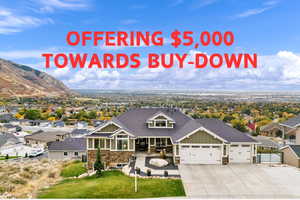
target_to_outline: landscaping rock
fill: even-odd
[[[148,162],[152,165],[158,167],[163,167],[168,165],[168,161],[165,160],[160,158],[153,158]]]

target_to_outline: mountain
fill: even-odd
[[[55,97],[68,96],[74,94],[71,90],[66,87],[62,82],[45,73],[24,65],[20,65],[6,60],[0,59],[0,97]]]

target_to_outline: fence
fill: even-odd
[[[257,156],[257,162],[260,163],[282,163],[282,157],[283,159],[282,153],[258,153]]]

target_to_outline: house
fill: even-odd
[[[172,155],[175,164],[217,164],[240,163],[256,163],[257,142],[246,134],[242,133],[219,120],[215,119],[194,119],[184,114],[180,111],[176,109],[158,108],[141,108],[130,110],[98,127],[87,135],[87,151],[88,167],[92,170],[96,157],[97,148],[99,147],[102,155],[102,159],[107,166],[114,166],[118,164],[127,163],[134,154],[139,153],[158,153],[163,150]]]
[[[281,146],[280,144],[274,141],[269,137],[260,135],[259,135],[255,137],[252,136],[252,138],[258,142],[260,143],[256,146],[261,148],[264,149],[269,149],[278,150]]]
[[[48,158],[51,159],[56,159],[60,160],[67,159],[80,159],[83,157],[81,156],[86,156],[86,139],[84,138],[67,138],[63,141],[58,141],[50,142],[48,148]]]
[[[30,126],[34,126],[47,127],[51,126],[51,121],[45,120],[30,120],[29,122]]]
[[[262,128],[261,130],[264,134],[265,135],[276,137],[280,137],[286,140],[284,141],[288,144],[300,144],[300,115],[296,115],[298,116],[288,119],[288,120],[281,123],[272,123],[263,127]]]
[[[280,149],[283,154],[283,163],[300,168],[300,145],[288,145]]]
[[[34,147],[40,147],[47,148],[49,142],[58,141],[62,141],[70,136],[70,133],[66,132],[58,131],[51,131],[53,132],[47,131],[48,132],[42,131],[38,131],[30,135],[28,135],[24,137],[26,144],[31,146]]]
[[[10,124],[3,124],[0,128],[1,131],[7,133],[13,133],[21,131],[23,129],[19,126]]]
[[[56,121],[55,120],[52,124],[53,127],[64,127],[65,126],[65,122],[60,120]]]
[[[90,131],[86,129],[74,129],[70,134],[71,137],[74,138],[78,138],[83,137],[89,133]]]
[[[7,123],[14,119],[13,115],[11,114],[0,114],[0,123]]]

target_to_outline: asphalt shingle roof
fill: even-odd
[[[256,142],[255,140],[246,134],[239,131],[229,126],[223,122],[219,120],[215,119],[199,119],[195,120],[179,111],[179,110],[163,108],[142,108],[138,109],[134,109],[130,110],[119,116],[111,120],[123,128],[123,129],[132,134],[139,137],[148,136],[170,136],[174,142],[180,139],[186,135],[199,128],[203,127],[214,133],[228,142]],[[162,113],[173,119],[175,121],[174,128],[148,128],[146,121],[153,116],[158,113]],[[105,135],[101,133],[94,132],[88,136],[102,136],[109,137],[111,134]]]
[[[295,152],[298,157],[300,158],[300,145],[290,145],[291,149]]]
[[[291,118],[286,121],[281,123],[282,124],[290,127],[294,127],[298,125],[300,125],[300,115],[296,115],[298,116]]]
[[[63,141],[55,141],[50,143],[48,147],[48,150],[51,151],[85,151],[86,149],[86,139],[84,138],[67,138]]]
[[[224,139],[229,142],[257,142],[245,133],[243,133],[236,129],[217,119],[213,119],[209,118],[210,119],[204,118],[203,119],[199,119],[195,120],[197,121],[205,127],[203,128],[205,128],[216,134],[220,137]]]
[[[60,136],[68,134],[67,132],[58,131],[52,132],[51,132],[38,131],[30,135],[28,135],[23,138],[28,139],[29,139],[41,141],[46,142],[56,141],[58,135],[59,136]]]

